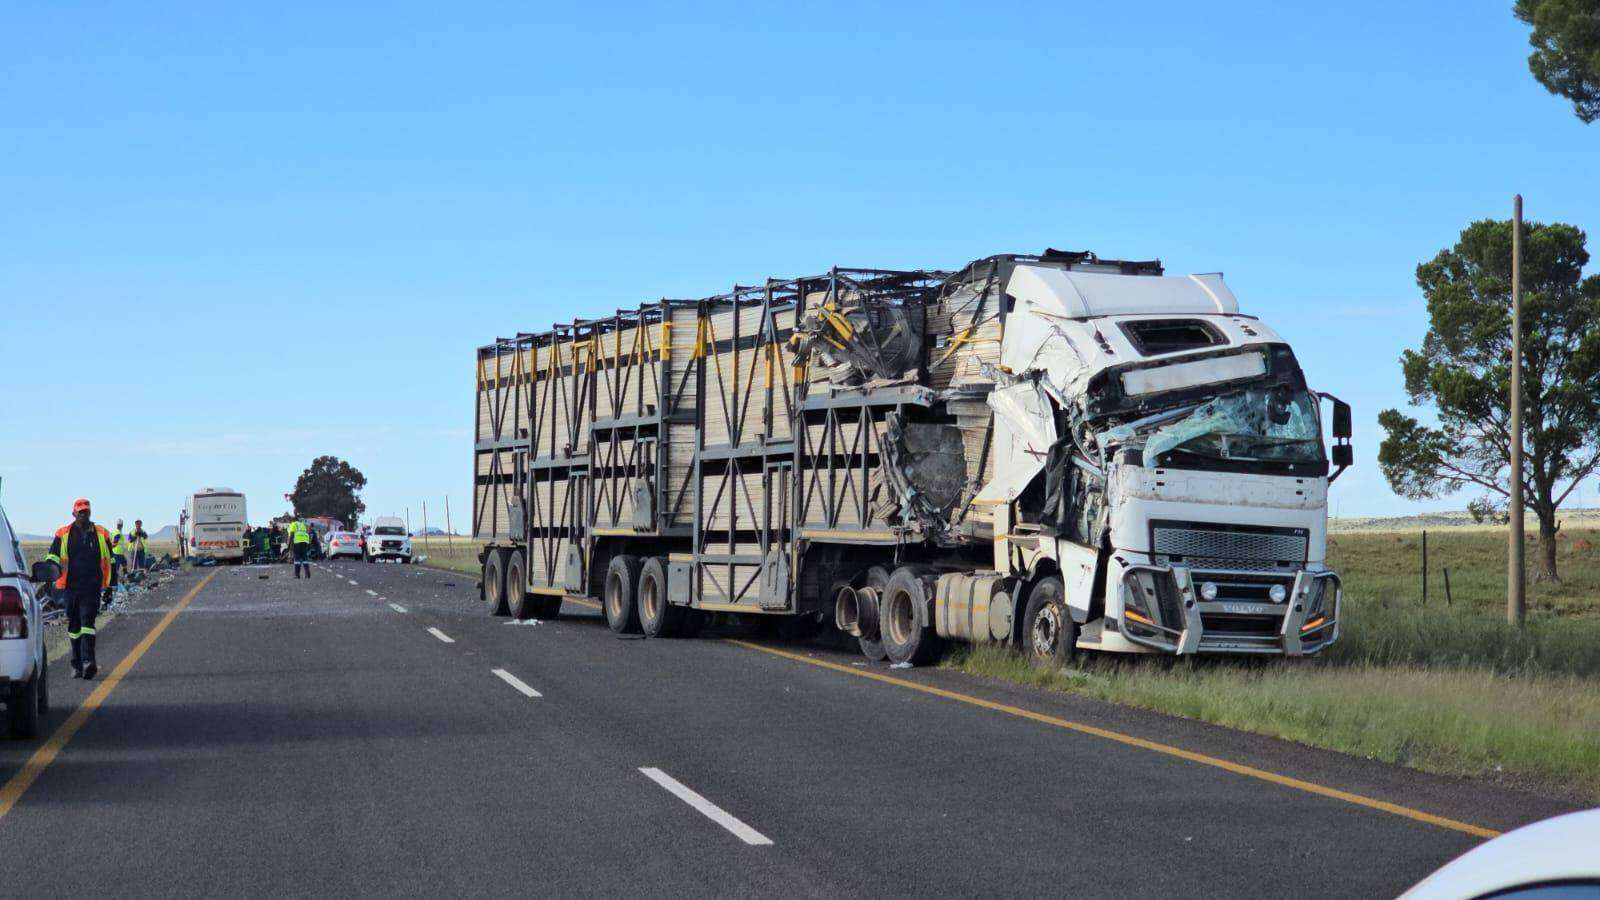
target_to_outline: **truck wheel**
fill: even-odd
[[[1028,659],[1036,665],[1055,668],[1065,665],[1074,655],[1079,630],[1066,604],[1063,580],[1058,576],[1052,575],[1039,580],[1030,591],[1023,626],[1023,650]]]
[[[919,622],[927,617],[929,594],[923,577],[930,570],[920,566],[904,566],[894,571],[880,602],[880,632],[885,652],[894,663],[909,663],[913,665],[925,665],[936,660],[942,650],[942,641],[930,625]]]
[[[861,606],[859,623],[862,633],[858,640],[858,644],[864,656],[870,660],[877,662],[884,661],[887,657],[880,635],[876,612],[878,612],[877,605],[870,607]],[[874,566],[865,571],[857,587],[871,588],[880,599],[887,587],[890,576],[888,570],[880,566]]]
[[[489,613],[494,616],[503,616],[509,614],[509,608],[506,599],[505,560],[503,550],[492,549],[486,553],[483,572],[483,597]]]
[[[639,558],[631,555],[617,555],[611,560],[607,571],[603,604],[608,626],[616,633],[637,633],[641,630],[637,600],[637,589],[643,564]]]
[[[534,617],[541,608],[546,598],[542,595],[532,593],[527,590],[526,567],[522,551],[512,551],[507,559],[505,569],[505,594],[508,611],[514,619],[525,620]]]
[[[15,739],[31,739],[37,735],[40,721],[39,692],[40,679],[37,675],[24,684],[13,686],[8,701],[8,712],[10,736]]]
[[[666,564],[661,557],[652,557],[643,562],[638,583],[638,615],[642,631],[647,637],[656,638],[676,637],[680,632],[686,608],[669,604],[667,596]]]

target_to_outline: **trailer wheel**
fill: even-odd
[[[942,641],[930,624],[925,622],[929,596],[924,577],[930,570],[920,566],[904,566],[894,571],[880,602],[880,633],[885,651],[892,662],[925,665],[936,660],[942,650]]]
[[[607,622],[612,631],[618,633],[637,633],[641,630],[637,600],[637,589],[643,564],[639,558],[631,555],[618,555],[612,558],[607,572],[603,604]]]
[[[526,565],[522,551],[518,550],[510,553],[505,565],[505,593],[508,611],[514,619],[525,620],[534,617],[543,606],[546,597],[527,591]]]
[[[1066,664],[1073,657],[1079,628],[1072,618],[1065,601],[1064,583],[1059,576],[1051,575],[1039,580],[1030,591],[1024,622],[1023,651],[1029,660],[1039,666],[1057,668]]]
[[[504,552],[497,549],[490,549],[485,556],[483,575],[483,597],[489,613],[494,616],[503,616],[509,614],[509,608],[506,601],[505,566]]]
[[[638,601],[638,616],[641,629],[646,636],[653,638],[667,638],[677,636],[681,631],[686,608],[668,603],[666,565],[662,557],[651,557],[644,562],[640,571],[637,593]]]
[[[858,644],[864,656],[870,660],[877,662],[884,661],[887,657],[879,632],[878,617],[878,604],[876,600],[869,604],[858,608],[860,634]],[[870,588],[879,599],[887,588],[890,576],[888,570],[880,566],[872,566],[860,578],[857,587]]]

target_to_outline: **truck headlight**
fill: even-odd
[[[1219,590],[1216,583],[1207,581],[1200,586],[1199,592],[1202,599],[1206,601],[1214,601],[1218,595]]]
[[[1269,597],[1272,602],[1277,603],[1284,603],[1287,597],[1287,589],[1281,584],[1273,584],[1269,589]]]

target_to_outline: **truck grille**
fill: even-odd
[[[1309,540],[1307,529],[1273,528],[1192,522],[1151,521],[1151,550],[1158,564],[1184,565],[1194,569],[1267,572],[1290,571],[1301,567],[1306,562]]]

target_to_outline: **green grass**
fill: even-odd
[[[425,565],[476,576],[480,571],[480,565],[477,557],[482,547],[482,543],[469,538],[456,537],[448,541],[430,536],[428,545],[421,544],[421,538],[413,538],[413,550],[415,554],[426,555]]]
[[[1507,548],[1503,531],[1455,529],[1429,532],[1429,597],[1424,605],[1421,593],[1420,533],[1345,533],[1330,537],[1329,563],[1346,578],[1341,641],[1320,657],[1254,666],[1217,661],[1183,662],[1086,656],[1065,671],[1035,670],[1015,654],[982,647],[954,653],[947,664],[971,673],[1062,690],[1437,772],[1534,780],[1546,787],[1600,801],[1600,598],[1600,533],[1582,530],[1560,536],[1559,584],[1529,580],[1529,616],[1522,630],[1507,625],[1504,612]],[[1448,566],[1453,603],[1445,605],[1443,571]]]

